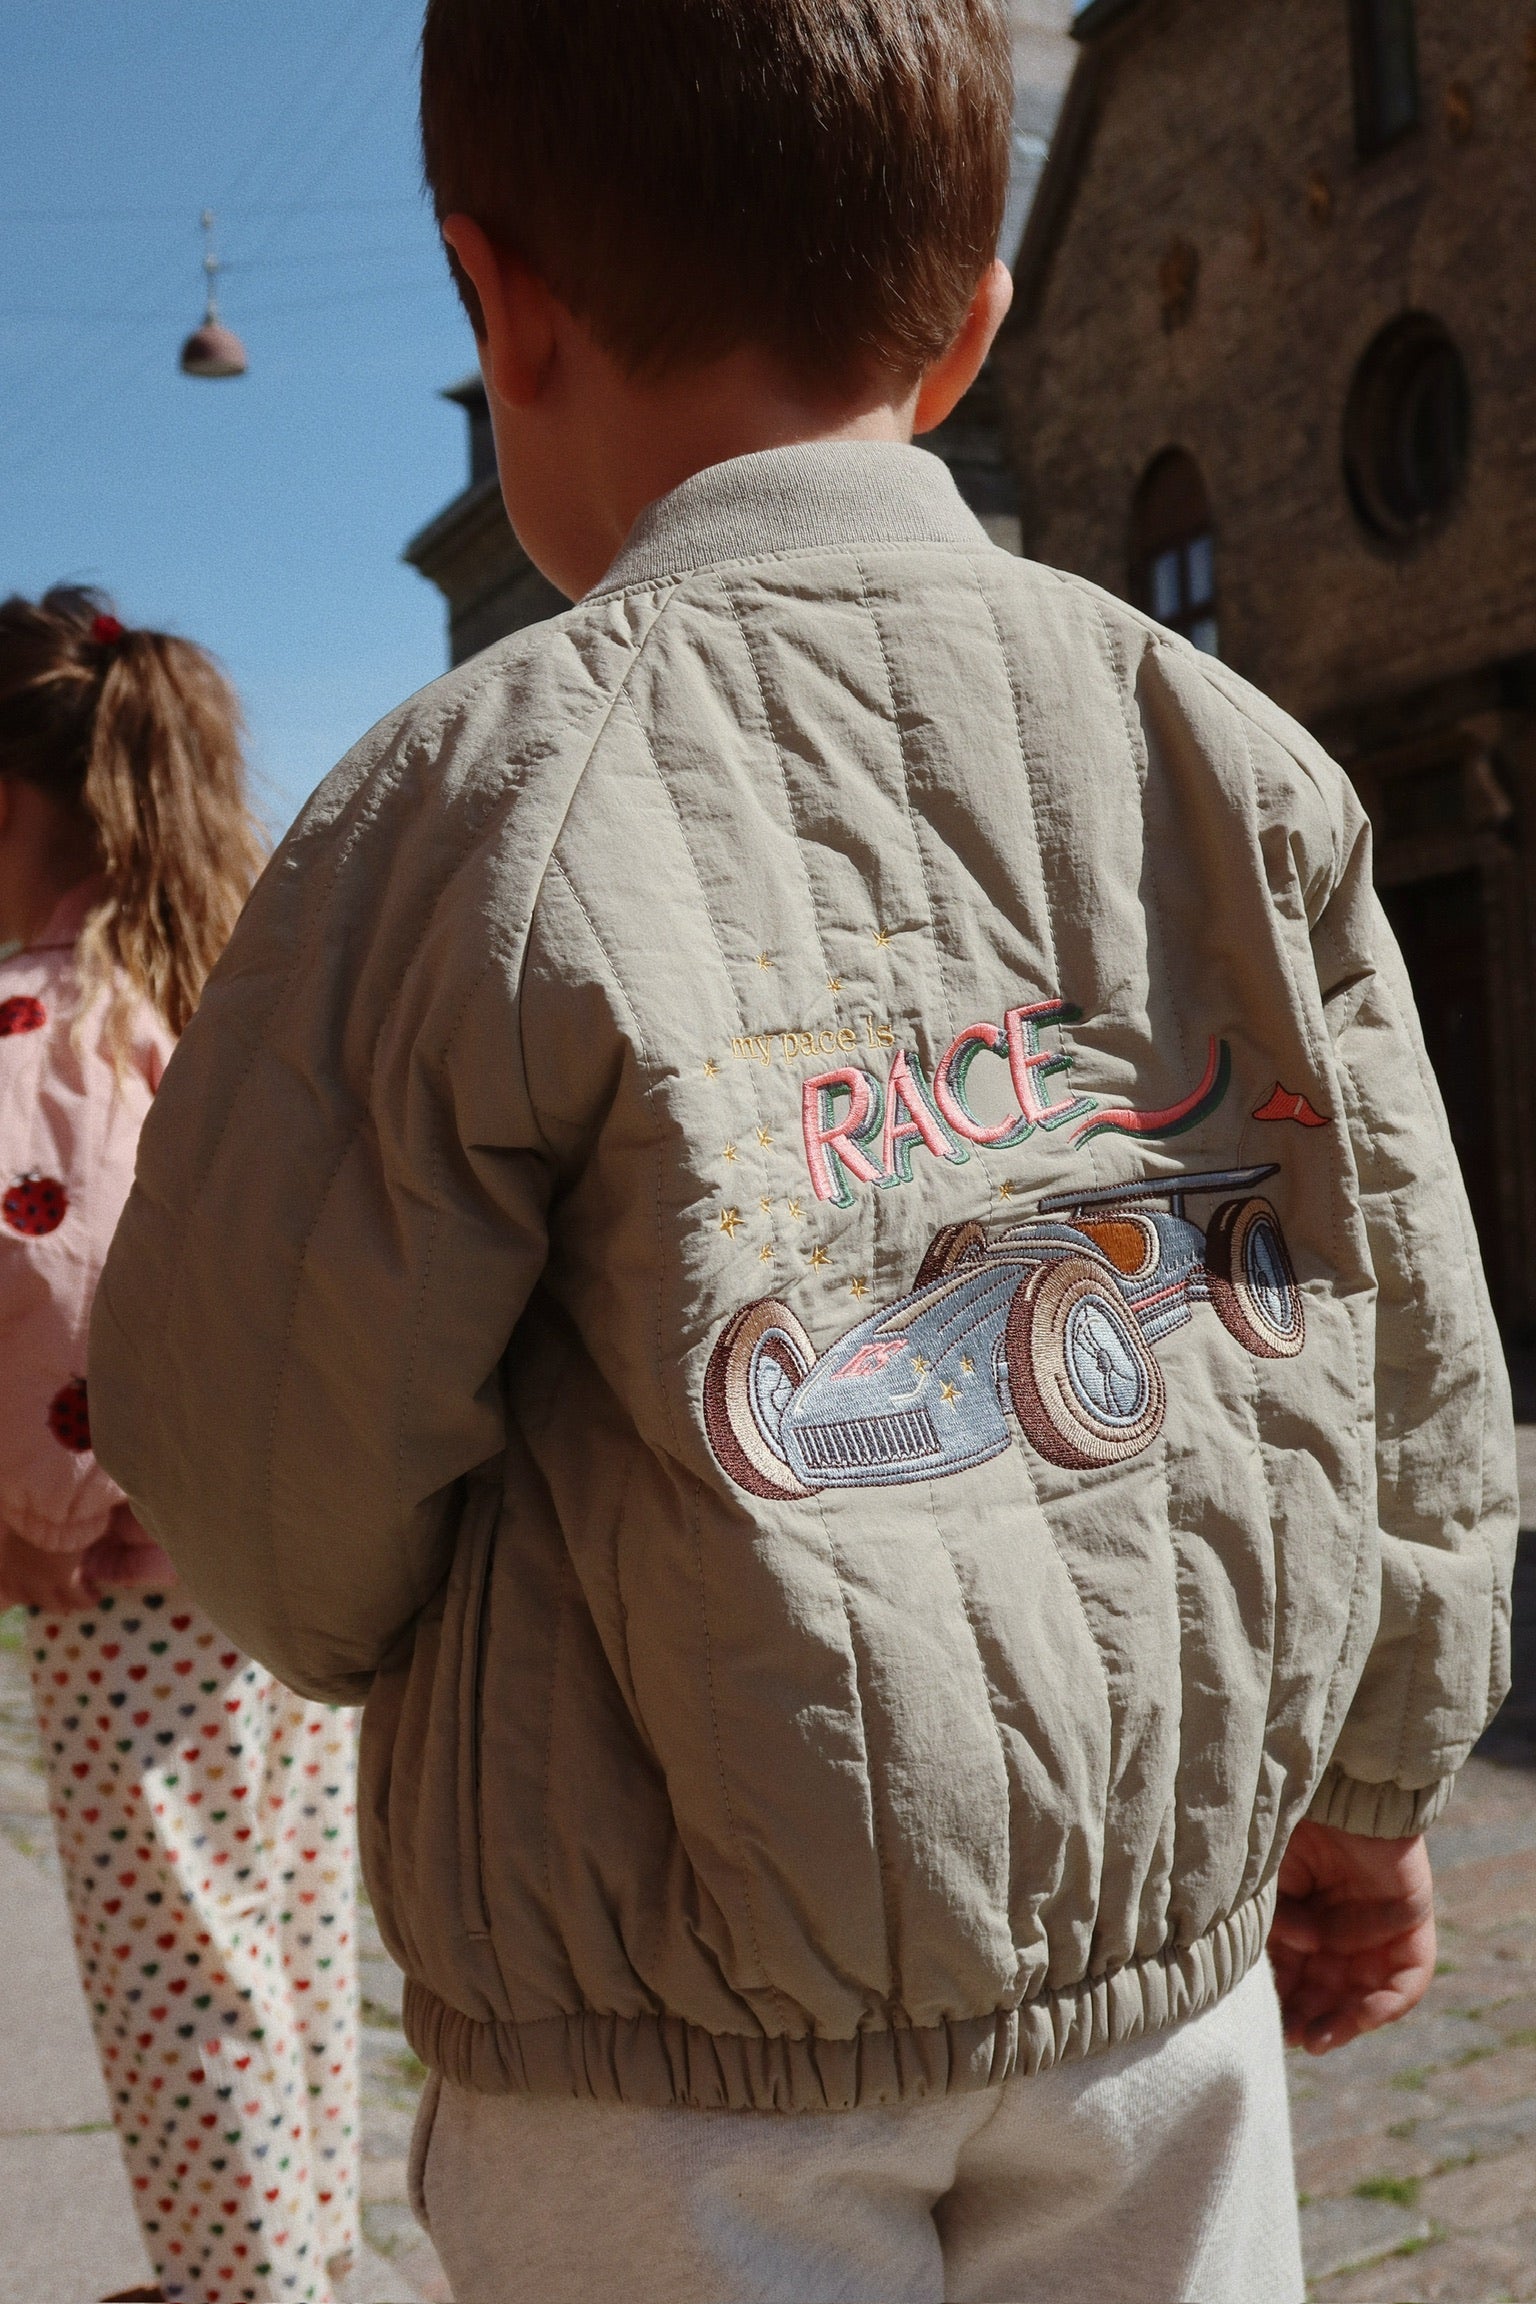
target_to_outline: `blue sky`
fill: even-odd
[[[232,672],[246,701],[265,813],[280,826],[339,755],[383,711],[444,668],[442,601],[399,557],[403,543],[464,481],[463,415],[437,395],[473,365],[473,343],[446,279],[417,179],[413,82],[421,0],[51,0],[0,14],[0,593],[70,577],[104,583],[131,621],[162,624],[210,644]],[[201,316],[199,212],[215,209],[225,259],[221,307],[250,350],[251,374],[235,383],[189,382],[175,368],[180,341]]]
[[[473,342],[448,283],[417,175],[415,53],[423,0],[14,0],[0,10],[0,593],[73,577],[106,585],[130,621],[167,625],[211,645],[231,670],[246,702],[263,811],[279,829],[335,760],[378,716],[444,668],[444,618],[440,596],[398,558],[403,544],[464,482],[464,417],[439,394],[473,366]],[[252,371],[235,383],[190,382],[175,368],[180,342],[202,314],[200,212],[217,214],[223,315],[248,344]]]

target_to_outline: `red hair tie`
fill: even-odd
[[[115,645],[125,637],[125,627],[114,614],[99,614],[94,620],[91,627],[91,638],[94,643],[104,646]]]

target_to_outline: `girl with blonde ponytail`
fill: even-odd
[[[0,1502],[0,1608],[25,1604],[34,1690],[85,1993],[155,2285],[119,2292],[192,2304],[331,2304],[357,2238],[357,2118],[351,1720],[291,1695],[237,1650],[175,1584],[174,1569],[92,1454],[84,1353],[94,1287],[131,1179],[137,1136],[164,1069],[261,866],[264,846],[248,804],[238,699],[213,659],[185,639],[127,628],[95,591],[60,586],[39,601],[0,601]]]

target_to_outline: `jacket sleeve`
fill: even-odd
[[[171,1064],[141,1146],[138,1178],[99,1290],[92,1335],[92,1388],[99,1450],[210,1615],[294,1689],[322,1700],[360,1702],[380,1664],[439,1588],[451,1560],[468,1477],[504,1446],[502,1359],[545,1256],[549,1170],[522,1076],[517,993],[526,925],[482,858],[443,865],[444,836],[421,808],[399,844],[356,842],[356,863],[337,862],[347,823],[294,836],[268,870]],[[353,797],[354,815],[387,804],[364,785]]]
[[[1519,1514],[1509,1384],[1467,1199],[1401,956],[1372,885],[1370,829],[1350,796],[1343,822],[1344,866],[1312,938],[1356,1166],[1362,1214],[1377,1285],[1375,1378],[1381,1569],[1379,1628],[1357,1692],[1311,1810],[1314,1818],[1367,1836],[1400,1837],[1421,1831],[1448,1801],[1457,1773],[1509,1686],[1509,1601]]]

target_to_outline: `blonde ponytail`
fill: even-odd
[[[148,1000],[175,1034],[184,1030],[264,859],[264,846],[248,804],[239,701],[213,658],[190,642],[162,634],[123,629],[99,594],[61,587],[36,604],[16,599],[0,604],[0,770],[17,773],[84,815],[95,835],[106,892],[87,922],[78,950],[83,1013],[104,990],[111,995],[110,1037],[138,996]]]

